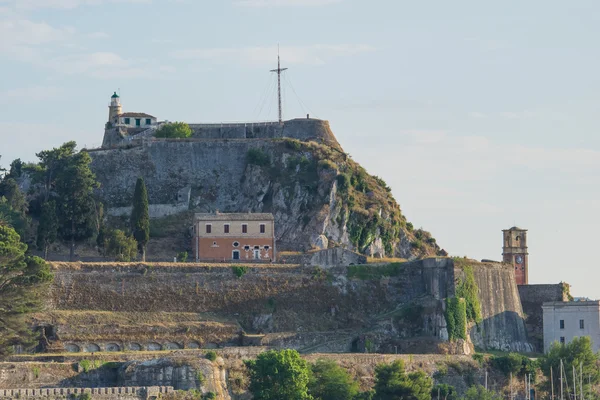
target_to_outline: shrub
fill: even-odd
[[[242,277],[247,273],[248,269],[248,267],[244,266],[232,266],[232,271],[237,278],[241,278]]]
[[[205,399],[216,399],[216,394],[213,392],[207,392],[204,396]]]
[[[186,252],[179,252],[177,255],[177,261],[180,262],[185,263],[187,261],[188,257],[188,253]]]
[[[196,379],[198,382],[198,387],[200,387],[204,384],[205,380],[204,373],[203,375],[202,371],[198,371],[197,370]]]
[[[91,361],[86,359],[84,359],[79,362],[79,366],[83,371],[85,373],[89,372],[92,369],[93,365]]]
[[[92,397],[90,393],[83,393],[78,396],[78,399],[81,400],[92,400]]]
[[[333,161],[324,159],[323,160],[319,160],[318,165],[321,169],[337,170],[337,166]]]
[[[257,148],[253,148],[248,150],[247,155],[247,163],[252,165],[261,166],[268,166],[270,163],[270,159],[269,155],[262,150]]]
[[[346,370],[342,368],[334,361],[318,359],[316,363],[311,366],[312,372],[309,383],[309,393],[315,398],[322,400],[352,400],[358,393],[359,386],[357,382],[353,380]]]
[[[192,133],[191,129],[188,124],[181,122],[176,122],[172,123],[166,123],[160,126],[157,130],[154,135],[157,138],[187,138],[191,137]]]
[[[122,231],[117,229],[108,231],[105,235],[104,245],[105,253],[106,255],[114,257],[115,261],[126,262],[133,261],[136,257],[138,252],[138,246],[136,241],[132,236],[128,236]]]
[[[431,398],[434,399],[454,400],[458,400],[458,395],[456,390],[453,386],[446,384],[438,384],[433,387],[431,394]]]
[[[465,266],[463,269],[465,275],[464,279],[459,281],[456,287],[456,296],[464,298],[466,303],[467,320],[479,324],[482,320],[481,307],[478,296],[478,287],[475,280],[473,270],[471,266]]]
[[[347,174],[340,174],[336,177],[338,188],[340,191],[345,192],[347,191],[351,184],[351,180],[349,175]]]
[[[475,360],[481,367],[484,363],[485,359],[483,354],[479,353],[474,353],[472,357],[474,361]]]
[[[209,350],[205,355],[206,359],[207,359],[213,362],[217,359],[217,353],[215,351]]]
[[[467,323],[466,306],[464,299],[454,297],[446,299],[446,305],[445,316],[449,340],[466,339],[466,327]]]

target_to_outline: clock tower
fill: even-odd
[[[507,263],[513,266],[517,285],[528,285],[528,259],[527,236],[527,230],[516,227],[513,227],[507,230],[503,230],[503,262]]]

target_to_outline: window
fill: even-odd
[[[251,250],[250,249],[250,246],[246,245],[245,247],[244,245],[244,250],[247,251]]]
[[[232,252],[232,256],[233,260],[239,260],[240,258],[240,254],[239,250],[235,250]]]
[[[247,224],[242,224],[242,233],[247,233],[248,229],[246,228],[248,228]]]
[[[263,234],[265,233],[266,229],[266,228],[265,224],[260,224],[260,233]]]
[[[584,329],[584,320],[582,319],[580,320],[579,321],[580,329]]]
[[[229,224],[225,224],[224,227],[224,233],[228,234],[230,231],[230,226]]]
[[[565,337],[560,337],[560,342],[561,344],[565,344]]]
[[[135,120],[136,122],[136,126],[141,126],[141,119],[137,118]]]
[[[565,327],[565,325],[564,320],[560,320],[559,323],[560,329],[564,329]]]
[[[206,233],[209,234],[212,232],[212,225],[210,224],[206,224]]]
[[[235,241],[234,243],[233,241],[233,247],[239,247],[239,242]]]
[[[254,247],[255,250],[260,250],[260,246],[257,245],[255,246]]]
[[[270,248],[271,247],[267,245],[265,246],[264,247],[265,250],[269,250]]]
[[[128,125],[130,124],[130,118],[124,118],[124,123]]]
[[[151,119],[147,118],[149,119],[146,119],[146,125],[151,125]]]

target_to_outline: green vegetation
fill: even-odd
[[[133,236],[128,236],[121,230],[116,229],[114,230],[109,230],[104,233],[104,240],[102,247],[106,256],[109,256],[120,262],[128,262],[134,260],[138,252],[138,246]]]
[[[84,359],[79,362],[79,366],[83,371],[84,373],[88,373],[89,371],[93,369],[93,364],[90,360]]]
[[[478,325],[482,320],[481,307],[478,295],[478,288],[475,279],[472,266],[464,266],[463,271],[465,276],[463,280],[458,280],[456,287],[456,297],[460,297],[465,299],[467,317],[468,321],[477,323]]]
[[[206,358],[207,359],[213,362],[217,359],[217,353],[215,351],[209,350],[211,351],[206,352],[205,356]]]
[[[464,397],[460,400],[502,400],[502,396],[494,392],[486,390],[483,386],[479,385],[477,386],[473,386],[468,389]]]
[[[399,276],[404,270],[403,263],[391,263],[384,265],[354,265],[348,266],[348,277],[351,278],[365,280],[376,280],[385,277],[390,277]]]
[[[205,399],[216,399],[216,394],[213,392],[207,392],[204,396]]]
[[[546,378],[545,389],[550,392],[550,373],[552,369],[554,376],[554,392],[559,393],[561,380],[557,379],[560,369],[560,362],[563,361],[563,369],[566,373],[565,387],[573,388],[573,375],[570,373],[574,368],[578,377],[581,372],[585,378],[583,382],[583,392],[586,398],[592,398],[593,386],[600,382],[600,371],[598,368],[598,355],[593,353],[592,343],[589,337],[585,336],[574,339],[565,345],[555,342],[547,353],[539,359],[541,370]],[[567,398],[572,397],[567,389]],[[575,380],[579,383],[579,377]]]
[[[14,229],[5,223],[0,222],[0,282],[0,320],[2,324],[0,331],[0,358],[10,354],[15,345],[29,346],[34,342],[32,333],[27,320],[23,316],[28,313],[38,311],[41,307],[41,298],[47,285],[53,278],[49,265],[43,259],[36,257],[26,256],[27,246],[20,241],[20,237]]]
[[[181,122],[174,122],[172,123],[166,123],[161,125],[155,132],[154,137],[159,138],[188,138],[192,136],[192,131],[188,124]]]
[[[433,380],[422,371],[412,372],[407,374],[402,360],[397,360],[391,364],[382,364],[375,367],[375,383],[374,387],[375,391],[374,400],[391,400],[400,399],[423,400],[431,400],[431,395],[433,387]]]
[[[502,372],[506,376],[510,376],[510,374],[516,375],[532,374],[532,376],[535,380],[535,372],[538,370],[539,366],[537,362],[523,355],[516,353],[509,353],[508,355],[502,356],[495,356],[490,359],[490,363],[492,367]]]
[[[81,400],[92,400],[92,397],[90,393],[83,393],[78,396],[78,399]]]
[[[272,350],[259,354],[256,360],[244,361],[250,375],[250,384],[249,389],[255,400],[273,400],[277,399],[296,400],[308,400],[312,398],[308,392],[308,385],[310,378],[310,370],[306,361],[302,359],[297,351],[293,350],[282,350],[278,351]]]
[[[248,164],[259,166],[266,166],[270,165],[271,161],[269,155],[262,150],[258,148],[249,149],[246,156]]]
[[[47,259],[49,246],[56,241],[58,232],[58,218],[56,212],[56,205],[55,201],[52,200],[42,203],[41,213],[37,233],[37,245],[38,249],[42,249],[44,254],[44,259]]]
[[[141,260],[145,263],[146,257],[146,247],[150,237],[150,221],[148,207],[148,195],[144,181],[141,177],[137,179],[134,195],[132,211],[130,221],[133,237],[137,243],[138,252],[142,255]]]
[[[232,266],[231,268],[233,273],[237,278],[241,278],[248,272],[249,268],[246,266]]]
[[[467,324],[466,303],[464,299],[456,297],[446,298],[446,305],[445,316],[448,332],[449,340],[466,339],[467,328]]]
[[[205,382],[205,377],[202,371],[198,370],[196,374],[196,379],[198,387],[201,387]]]
[[[319,400],[352,400],[359,393],[359,386],[357,382],[353,380],[346,370],[337,365],[334,361],[323,360],[321,359],[311,366],[311,374],[308,386],[310,395]]]
[[[446,384],[436,384],[433,388],[431,392],[431,398],[434,399],[454,400],[458,400],[458,394],[456,390],[453,386]]]
[[[187,262],[188,258],[188,253],[186,252],[179,252],[176,257],[177,261],[180,262],[184,263]]]

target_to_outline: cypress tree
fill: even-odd
[[[138,244],[138,250],[142,256],[142,261],[145,261],[146,255],[146,247],[149,240],[149,235],[150,225],[148,207],[148,197],[146,187],[143,178],[139,177],[137,181],[134,194],[132,211],[130,223],[133,236]]]

